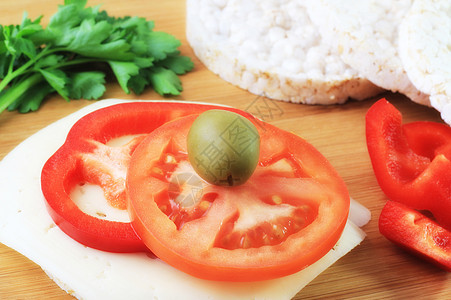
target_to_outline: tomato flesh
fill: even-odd
[[[260,159],[256,170],[245,184],[233,187],[215,186],[202,181],[189,163],[186,152],[186,136],[196,115],[186,117],[167,123],[148,135],[133,153],[127,176],[127,188],[132,225],[143,241],[158,257],[177,268],[196,277],[213,280],[236,281],[253,281],[274,278],[294,273],[317,261],[333,247],[340,237],[347,219],[349,207],[349,197],[345,184],[330,164],[316,149],[299,137],[249,117],[257,126],[261,139]]]

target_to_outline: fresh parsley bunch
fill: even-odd
[[[99,11],[99,7],[85,7],[87,0],[65,0],[64,5],[59,6],[58,10],[51,18],[47,27],[43,28],[40,24],[42,16],[32,22],[25,13],[20,25],[0,26],[0,114],[4,109],[17,110],[24,113],[37,110],[45,96],[56,91],[65,99],[99,99],[105,92],[106,73],[111,69],[123,90],[127,93],[133,92],[139,95],[148,85],[161,95],[178,95],[183,89],[178,75],[186,73],[193,68],[193,63],[189,57],[180,55],[180,41],[168,33],[153,31],[154,23],[143,18],[133,17],[116,18],[108,15],[106,11]]]

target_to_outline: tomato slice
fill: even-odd
[[[128,208],[132,219],[132,225],[145,244],[160,258],[180,270],[200,278],[224,281],[254,281],[280,277],[299,271],[321,258],[336,244],[346,223],[349,209],[349,196],[345,184],[331,165],[314,147],[299,137],[270,125],[248,117],[258,128],[261,139],[259,163],[255,172],[247,182],[240,186],[226,187],[211,185],[200,179],[188,161],[186,140],[189,129],[197,115],[191,115],[165,124],[149,134],[133,153],[127,175]]]

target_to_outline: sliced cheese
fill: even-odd
[[[290,299],[319,274],[360,243],[365,238],[365,233],[351,221],[348,221],[343,234],[337,244],[328,254],[311,266],[295,274],[281,278],[262,282],[244,283],[229,283],[208,281],[192,277],[173,268],[156,258],[149,257],[142,253],[118,254],[99,251],[81,245],[66,235],[55,225],[47,212],[44,198],[40,189],[40,172],[45,161],[61,146],[70,127],[82,116],[96,109],[121,102],[120,100],[102,100],[48,126],[23,142],[0,162],[0,188],[3,194],[0,200],[0,242],[21,253],[42,267],[49,276],[64,290],[78,299]],[[364,207],[359,207],[368,218],[365,223],[369,220],[369,215]],[[352,208],[350,219],[354,213]]]
[[[118,209],[114,207],[109,204],[106,198],[103,190],[100,186],[92,184],[88,184],[77,185],[71,192],[70,196],[74,203],[78,206],[80,210],[89,215],[102,219],[111,221],[126,222],[130,222],[130,218],[127,210]]]

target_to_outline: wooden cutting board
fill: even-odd
[[[366,148],[364,130],[364,117],[367,109],[380,97],[359,102],[352,101],[343,105],[323,106],[309,106],[273,101],[258,97],[225,82],[209,71],[196,59],[185,38],[185,4],[183,0],[148,1],[130,0],[91,0],[89,6],[103,3],[102,8],[116,16],[135,15],[156,21],[156,29],[171,33],[182,41],[181,52],[195,61],[195,70],[182,77],[184,92],[175,99],[227,104],[242,109],[261,112],[260,117],[283,129],[291,131],[305,138],[324,154],[336,168],[346,182],[351,196],[371,210],[373,219],[364,228],[368,236],[363,243],[319,276],[298,294],[294,299],[359,298],[392,298],[451,299],[451,275],[400,250],[379,234],[377,224],[379,213],[387,199],[379,188],[373,173]],[[10,248],[0,244],[0,299],[27,299],[31,298],[70,299],[38,266]],[[0,115],[0,160],[26,138],[47,125],[91,103],[83,100],[67,102],[57,96],[52,96],[38,112],[22,115],[15,112],[6,112]],[[18,0],[0,2],[0,24],[20,24],[23,11],[27,11],[32,19],[44,14],[43,23],[48,23],[49,18],[63,1],[51,0],[44,1]],[[383,95],[402,111],[406,122],[417,120],[429,120],[441,122],[439,115],[435,110],[418,105],[400,95],[388,93]],[[103,98],[144,99],[162,99],[159,95],[150,90],[139,96],[125,94],[116,83],[111,82]]]

